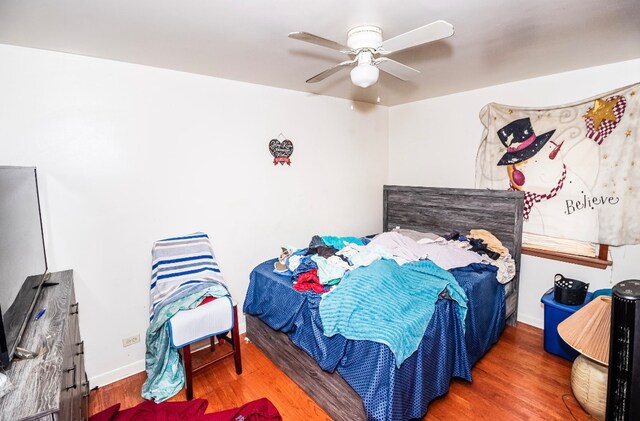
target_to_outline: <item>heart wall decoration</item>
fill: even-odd
[[[269,150],[273,157],[274,157],[273,164],[276,165],[279,163],[282,165],[286,164],[289,165],[291,164],[290,156],[292,155],[294,147],[292,141],[285,139],[281,142],[280,140],[276,139],[271,139],[269,143]]]

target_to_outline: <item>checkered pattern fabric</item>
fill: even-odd
[[[557,185],[553,188],[547,193],[543,194],[538,194],[530,192],[525,192],[523,212],[523,218],[526,222],[529,218],[530,213],[535,203],[541,202],[541,201],[550,199],[556,196],[563,186],[565,181],[567,172],[566,165],[563,165],[562,175]],[[509,190],[516,190],[512,184]]]
[[[585,118],[585,123],[587,130],[587,136],[592,139],[600,145],[607,136],[609,136],[617,126],[625,112],[626,106],[626,100],[624,96],[611,96],[605,100],[608,102],[618,99],[613,111],[616,117],[616,121],[603,120],[599,126],[598,130],[594,130],[594,121],[590,118]],[[593,107],[588,110],[591,111]]]

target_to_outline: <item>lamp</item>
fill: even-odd
[[[350,74],[352,83],[357,86],[364,88],[366,88],[376,83],[378,79],[379,74],[379,70],[376,66],[369,64],[359,64],[351,70]]]
[[[608,365],[609,359],[610,326],[611,322],[611,297],[605,296],[599,296],[594,299],[558,325],[558,333],[565,342],[582,354],[603,365]]]
[[[368,50],[359,51],[357,58],[357,64],[350,72],[352,84],[364,88],[366,88],[376,83],[379,76],[379,70],[373,63],[373,53]]]
[[[582,354],[575,359],[572,369],[571,380],[572,390],[577,400],[588,413],[598,420],[604,420],[606,407],[610,336],[611,314],[611,297],[599,296],[593,300],[558,325],[558,334],[566,343]]]

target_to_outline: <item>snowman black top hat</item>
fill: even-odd
[[[498,136],[507,149],[507,151],[502,157],[497,165],[510,165],[518,163],[528,159],[535,155],[545,145],[556,130],[552,130],[539,136],[536,135],[532,128],[531,123],[529,118],[522,118],[511,122],[502,128],[497,132]]]

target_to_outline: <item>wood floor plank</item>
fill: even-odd
[[[583,421],[591,419],[576,401],[571,392],[570,383],[571,362],[545,352],[543,348],[543,331],[519,322],[517,327],[506,327],[501,339],[472,369],[473,382],[456,379],[452,381],[449,393],[431,403],[425,420],[546,420],[572,420]],[[242,342],[243,374],[237,376],[232,358],[228,358],[194,374],[194,396],[209,400],[208,413],[239,406],[249,401],[265,397],[271,400],[278,409],[285,420],[325,421],[331,419],[311,398],[280,370],[255,346],[255,345]],[[140,373],[91,392],[89,413],[94,414],[118,402],[124,410],[141,402],[140,390],[146,373]],[[203,359],[224,351],[224,345],[211,354],[207,349],[194,356],[194,366]],[[186,396],[184,390],[170,400],[175,401],[185,400]]]

